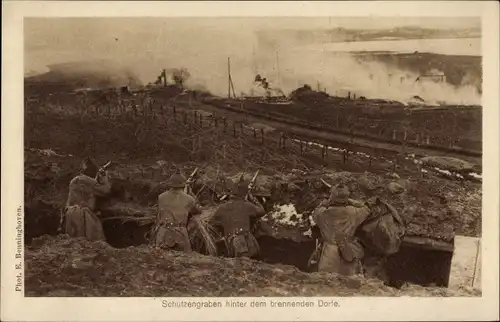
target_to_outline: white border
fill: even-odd
[[[239,2],[198,2],[194,3],[182,2],[44,2],[12,1],[2,3],[2,170],[2,250],[1,319],[7,321],[66,321],[71,320],[80,321],[187,320],[191,321],[206,320],[331,320],[490,320],[498,318],[498,244],[499,210],[498,206],[499,184],[498,162],[499,158],[498,130],[499,108],[499,34],[498,2],[432,2],[416,1],[392,2]],[[483,298],[341,298],[341,308],[329,309],[175,309],[162,308],[160,299],[135,298],[23,298],[22,294],[13,291],[15,282],[14,258],[15,248],[15,210],[23,201],[23,17],[87,16],[158,16],[328,16],[431,16],[436,17],[457,16],[482,16],[484,77],[483,94],[483,222],[482,265]]]

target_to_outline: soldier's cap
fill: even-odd
[[[186,180],[184,176],[179,172],[177,172],[173,174],[167,182],[167,186],[171,188],[184,188],[186,184]]]
[[[332,188],[330,193],[331,199],[331,201],[346,201],[348,200],[350,196],[350,192],[347,186],[342,184],[340,184],[333,187]]]
[[[242,175],[237,182],[233,184],[232,193],[232,194],[236,196],[243,197],[245,196],[248,190],[248,183],[246,183]]]
[[[97,165],[96,161],[91,158],[92,157],[88,157],[83,161],[82,168],[82,173],[86,175],[93,176],[95,176],[99,170],[99,166]]]

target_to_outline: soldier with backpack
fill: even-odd
[[[363,263],[365,275],[385,280],[386,279],[384,266],[388,257],[398,252],[402,243],[402,239],[406,231],[404,222],[394,207],[388,203],[376,197],[373,203],[370,207],[370,215],[360,227],[357,234],[361,242],[365,249],[365,258]]]

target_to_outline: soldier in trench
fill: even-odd
[[[241,257],[256,258],[260,253],[260,248],[258,242],[251,231],[251,225],[252,219],[256,219],[265,215],[265,211],[263,207],[248,189],[247,185],[242,179],[234,185],[232,193],[232,200],[221,205],[214,214],[211,220],[214,226],[222,226],[224,233],[224,237],[229,257]]]
[[[101,240],[105,240],[102,224],[95,211],[96,205],[96,198],[108,195],[111,190],[108,176],[105,171],[101,171],[94,161],[89,158],[83,162],[82,171],[79,175],[72,179],[69,185],[69,193],[64,214],[62,226],[64,227],[65,233],[72,237],[84,237],[92,241]]]
[[[197,205],[197,201],[194,196],[184,191],[184,189],[187,183],[185,178],[179,173],[175,173],[168,182],[169,190],[159,195],[158,200],[158,207],[159,209],[155,229],[155,234],[154,238],[155,246],[160,248],[191,252],[192,250],[187,229],[187,223],[192,215],[196,215],[202,213]]]
[[[344,185],[340,185],[332,187],[329,198],[321,203],[312,215],[313,219],[319,228],[322,240],[321,253],[319,257],[318,271],[329,272],[344,275],[351,275],[362,274],[362,267],[361,260],[364,255],[363,247],[355,236],[356,230],[366,219],[370,213],[369,209],[364,203],[349,198],[350,194],[348,187]]]
[[[371,214],[359,228],[357,233],[365,250],[365,257],[363,261],[364,271],[365,276],[372,278],[377,278],[388,283],[388,278],[385,266],[389,256],[394,254],[399,251],[406,228],[403,220],[395,208],[391,205],[378,197],[373,198],[375,199],[369,201]]]

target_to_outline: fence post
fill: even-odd
[[[242,137],[243,135],[243,123],[240,123],[240,131]]]
[[[257,136],[256,132],[257,133],[255,128],[253,128],[253,136],[255,140],[256,138],[256,134]]]
[[[261,144],[264,145],[264,129],[261,128]]]
[[[233,124],[233,137],[236,137],[236,126],[235,122],[231,123]]]
[[[392,140],[394,140],[395,142],[396,138],[396,131],[394,128],[392,136]]]

